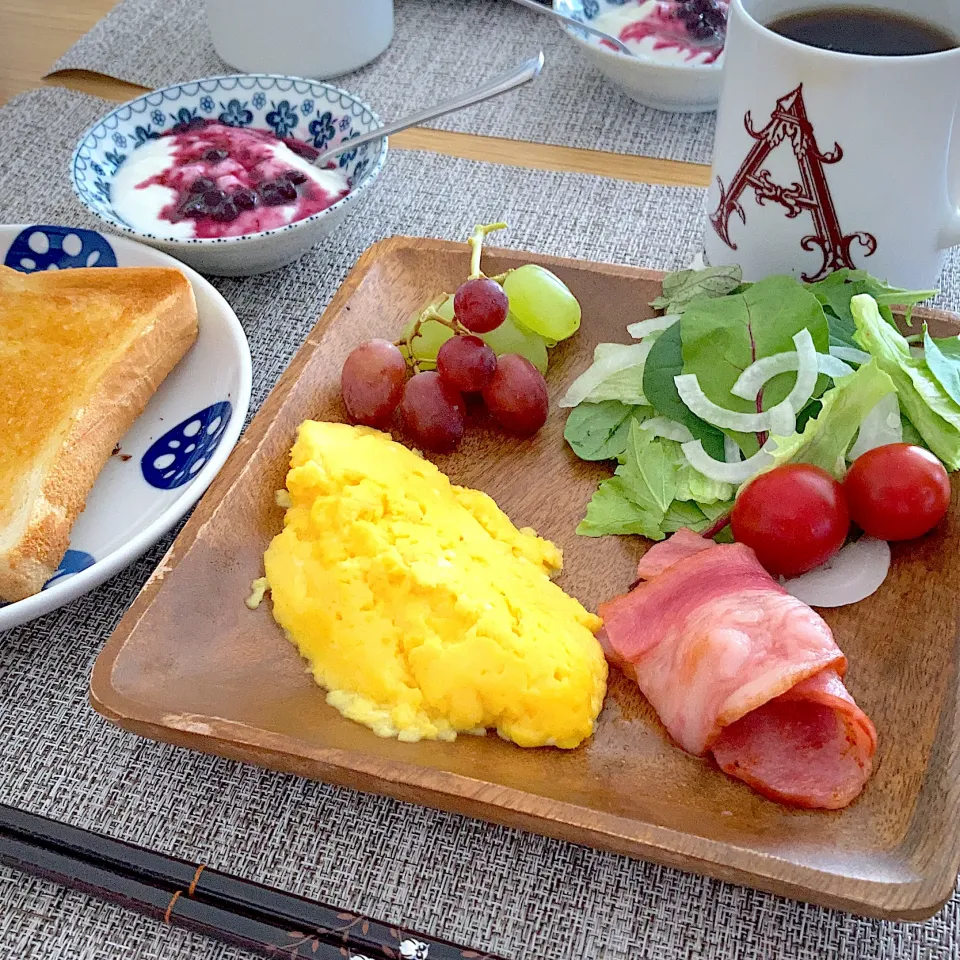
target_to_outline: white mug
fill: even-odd
[[[206,0],[207,20],[216,53],[228,64],[239,71],[326,79],[355,70],[379,56],[392,41],[394,24],[393,0],[217,0]]]
[[[863,56],[823,50],[786,39],[763,26],[784,14],[846,4],[830,0],[732,0],[705,236],[705,252],[711,264],[740,263],[747,281],[786,272],[812,282],[841,267],[861,268],[882,279],[910,289],[936,288],[946,249],[960,243],[960,122],[953,134],[960,101],[960,48],[918,56]],[[924,18],[960,38],[960,4],[953,0],[858,0],[858,4]]]

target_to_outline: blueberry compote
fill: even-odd
[[[193,236],[201,239],[243,235],[275,228],[310,216],[329,207],[349,192],[344,175],[336,170],[318,170],[309,163],[318,153],[306,144],[291,140],[281,141],[271,133],[197,119],[181,125],[136,152],[154,147],[168,151],[167,164],[158,172],[135,184],[138,191],[157,185],[173,190],[175,196],[158,211],[158,219],[174,224],[194,220]]]

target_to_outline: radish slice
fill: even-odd
[[[766,431],[770,428],[770,412],[752,413],[742,413],[719,406],[707,397],[700,386],[696,374],[679,375],[674,378],[678,393],[681,399],[692,412],[706,422],[723,429],[746,433]]]
[[[759,471],[773,463],[773,444],[769,442],[756,454],[746,460],[736,463],[725,463],[715,460],[706,453],[699,439],[682,445],[682,451],[693,468],[713,480],[733,484],[741,484],[752,478]]]
[[[724,436],[724,455],[726,463],[731,464],[739,464],[743,459],[742,452],[737,444],[731,437]]]
[[[858,437],[846,458],[852,462],[870,450],[886,445],[903,442],[903,429],[898,398],[896,393],[890,393],[882,398],[866,416],[861,425]]]
[[[559,404],[562,409],[575,407],[588,398],[602,383],[613,375],[634,367],[641,367],[653,346],[652,342],[625,345],[613,344],[599,344],[594,353],[594,363],[572,384]]]
[[[891,563],[891,552],[889,543],[864,535],[860,540],[844,546],[834,558],[822,566],[806,574],[783,583],[784,589],[802,602],[815,607],[837,607],[856,603],[872,595],[885,580]]]
[[[681,443],[691,442],[695,439],[689,429],[684,425],[665,417],[655,417],[645,421],[639,425],[641,429],[650,433],[655,437],[661,437]]]
[[[830,349],[830,355],[841,360],[860,365],[867,363],[872,359],[872,355],[866,352],[852,347],[832,346]]]
[[[627,327],[627,331],[634,340],[641,340],[645,337],[649,337],[651,333],[660,333],[665,330],[669,330],[680,318],[680,313],[668,313],[660,317],[654,317],[649,320],[639,320]]]

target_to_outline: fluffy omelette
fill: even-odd
[[[377,735],[408,741],[424,739],[454,740],[458,732],[482,733],[490,729],[524,747],[576,747],[591,734],[605,694],[607,666],[594,633],[602,623],[549,579],[563,565],[560,550],[528,529],[518,530],[488,495],[454,485],[434,465],[377,430],[309,420],[302,424],[290,457],[284,526],[265,553],[265,579],[271,592],[274,617],[310,665],[315,681],[328,691],[326,700],[346,717],[370,727]]]

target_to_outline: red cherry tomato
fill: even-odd
[[[926,449],[903,443],[886,445],[869,451],[858,458],[851,467],[843,484],[853,521],[871,536],[890,541],[909,540],[926,534],[943,519],[949,508],[951,497],[950,481],[946,470],[939,460]]]
[[[736,540],[752,548],[763,566],[772,574],[793,577],[807,572],[830,560],[844,544],[850,527],[849,511],[841,485],[823,469],[805,464],[791,464],[775,468],[753,480],[739,496],[732,514],[732,530]]]

